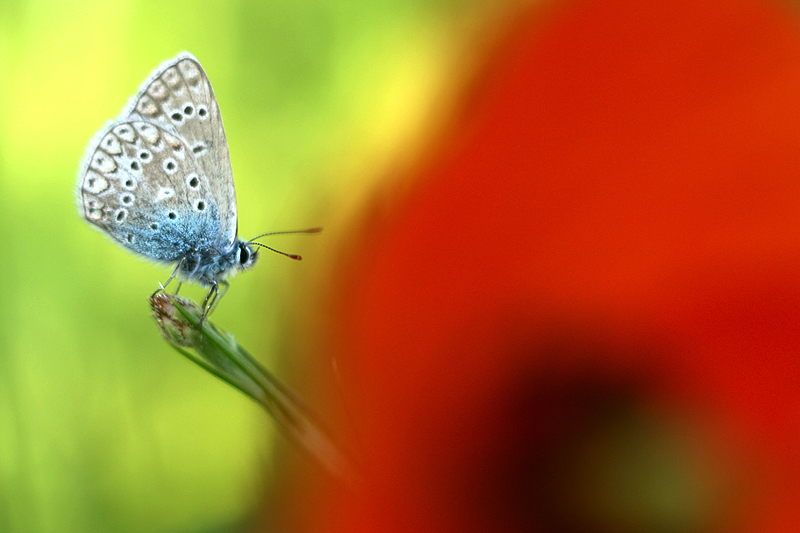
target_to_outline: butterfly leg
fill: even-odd
[[[209,309],[209,313],[215,309],[218,305],[222,298],[226,293],[229,287],[229,282],[225,281],[227,280],[223,280],[219,282],[223,287],[223,288],[220,294],[219,292],[218,298],[215,298],[215,300],[213,304],[213,309]]]
[[[160,285],[159,289],[158,289],[152,293],[151,298],[160,292],[166,292],[166,288],[169,283],[175,278],[183,262],[183,258],[176,266],[172,273],[165,283]],[[182,283],[180,280],[179,283],[178,288],[175,293],[176,295],[180,289]]]
[[[224,280],[220,281],[214,281],[203,303],[203,314],[201,318],[201,324],[204,319],[214,311],[229,287],[229,282]],[[220,284],[223,287],[220,293]]]
[[[202,308],[203,312],[201,318],[201,323],[208,314],[210,314],[210,310],[219,293],[218,283],[215,281],[213,281],[211,287],[204,300]]]

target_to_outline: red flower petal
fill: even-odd
[[[343,294],[343,364],[348,370],[367,485],[355,495],[343,492],[319,518],[324,531],[795,531],[800,529],[800,49],[800,26],[793,14],[770,2],[735,0],[697,2],[600,0],[559,4],[522,16],[496,49],[459,116],[426,167],[408,201],[369,241]]]

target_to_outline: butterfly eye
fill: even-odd
[[[240,252],[239,256],[239,260],[240,264],[244,265],[248,263],[250,259],[250,252],[246,245],[242,244],[241,243],[239,252]]]

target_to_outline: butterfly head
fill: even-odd
[[[257,248],[252,247],[251,243],[239,240],[237,244],[235,263],[236,268],[240,270],[245,270],[250,268],[256,264],[259,255]]]

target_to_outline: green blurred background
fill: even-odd
[[[293,337],[298,322],[312,325],[324,311],[316,303],[361,207],[402,161],[418,151],[466,63],[493,8],[471,0],[399,0],[331,2],[317,0],[68,2],[44,1],[0,2],[0,227],[2,293],[0,301],[0,532],[145,532],[246,531],[256,522],[278,461],[274,424],[247,398],[180,357],[162,341],[150,317],[147,297],[171,271],[136,258],[79,219],[73,195],[78,164],[92,135],[119,112],[154,68],[184,49],[194,53],[203,64],[215,88],[225,122],[238,194],[240,235],[317,226],[327,228],[320,236],[275,237],[267,243],[305,258],[301,263],[266,253],[254,270],[237,278],[212,318],[304,396],[315,396],[298,377],[311,362],[302,356],[303,339]],[[193,287],[181,293],[199,300],[204,291]]]

